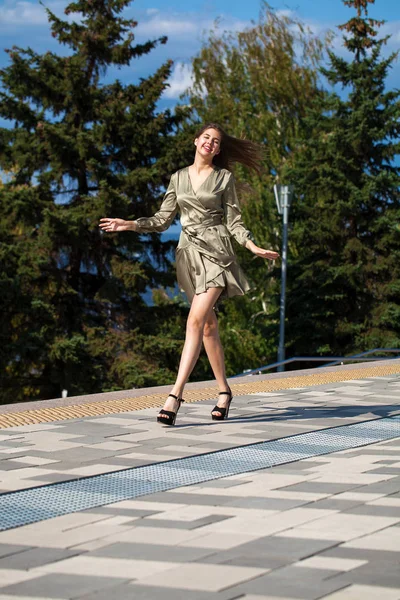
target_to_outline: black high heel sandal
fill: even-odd
[[[219,395],[228,395],[229,399],[228,403],[226,407],[220,407],[217,405],[214,407],[211,413],[212,419],[215,420],[221,421],[228,418],[229,410],[233,397],[232,392],[231,390],[223,392],[220,392]],[[221,414],[219,415],[212,414],[217,411]]]
[[[163,409],[159,412],[159,414],[157,418],[157,422],[167,425],[172,426],[176,425],[175,424],[177,414],[181,405],[184,401],[183,398],[179,398],[173,394],[169,394],[169,396],[174,398],[174,399],[178,401],[178,406],[176,412],[171,411],[167,411]],[[162,417],[159,415],[166,415],[166,417]]]

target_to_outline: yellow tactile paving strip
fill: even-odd
[[[133,411],[146,408],[161,407],[167,395],[163,394],[155,394],[85,404],[38,409],[0,415],[0,429],[24,425],[30,425],[78,418]],[[236,383],[231,386],[233,394],[237,396],[259,392],[272,392],[287,389],[300,388],[337,382],[390,375],[400,373],[400,365],[392,365],[372,367],[324,372],[318,372],[309,375],[295,376],[283,378],[242,383]],[[184,394],[185,402],[190,403],[216,398],[216,386],[194,390],[189,390]]]

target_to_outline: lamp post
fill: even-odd
[[[278,353],[278,361],[282,361],[285,360],[285,308],[286,286],[287,260],[288,225],[289,210],[293,193],[293,185],[288,185],[274,184],[274,192],[278,210],[278,213],[283,215],[283,227],[282,250],[281,284],[280,311],[280,327]],[[280,365],[277,369],[277,371],[284,371],[284,366]]]

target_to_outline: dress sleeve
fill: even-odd
[[[174,174],[171,178],[169,185],[160,208],[153,216],[148,218],[144,217],[138,218],[135,222],[137,226],[137,231],[141,233],[163,232],[169,228],[175,217],[178,209],[177,202],[177,198],[175,184],[175,178]]]
[[[240,245],[245,246],[248,240],[253,238],[251,232],[245,228],[242,218],[239,200],[237,196],[233,175],[231,174],[224,192],[222,198],[225,216],[226,225],[230,233]]]

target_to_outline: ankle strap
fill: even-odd
[[[220,392],[219,395],[225,394],[226,395],[232,395],[232,392],[230,391],[222,391],[224,392]]]
[[[184,402],[184,399],[183,398],[179,398],[175,395],[171,393],[167,396],[173,397],[176,400],[182,403]]]

